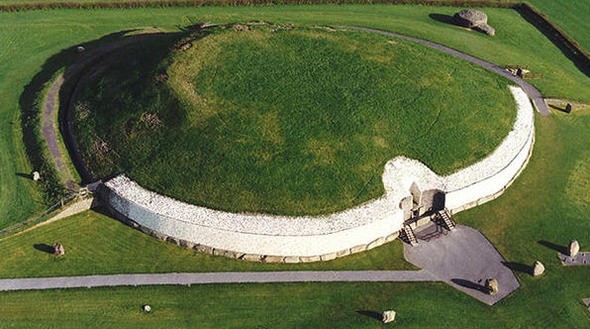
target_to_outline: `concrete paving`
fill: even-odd
[[[204,284],[237,283],[323,282],[407,282],[438,281],[428,271],[421,270],[417,271],[291,271],[269,272],[227,272],[205,273],[173,273],[151,274],[128,274],[39,278],[7,279],[0,279],[0,291],[29,290],[35,290],[65,288],[79,288],[152,285],[181,285]]]
[[[558,256],[564,266],[590,266],[590,252],[579,252],[575,257],[571,257],[567,255],[561,254],[563,253],[558,253]]]
[[[504,260],[491,243],[477,230],[460,225],[446,235],[442,235],[427,242],[421,242],[415,246],[405,245],[404,255],[409,262],[427,271],[440,280],[489,305],[494,304],[508,295],[519,287],[519,282],[510,269],[504,265]],[[497,279],[500,287],[498,295],[488,295],[484,287],[485,281],[488,277]]]

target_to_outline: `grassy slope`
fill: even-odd
[[[248,32],[217,32],[200,40],[188,51],[175,53],[167,84],[153,82],[162,68],[152,68],[154,54],[167,49],[169,37],[155,38],[153,46],[141,45],[116,56],[123,59],[84,88],[84,96],[78,100],[92,109],[76,128],[89,165],[100,178],[124,172],[144,186],[187,202],[234,212],[260,212],[299,215],[319,214],[343,210],[384,195],[381,177],[385,162],[400,154],[421,160],[438,173],[448,174],[477,161],[493,151],[511,129],[515,106],[505,79],[433,49],[399,40],[393,45],[386,43],[393,39],[364,32],[330,32],[306,29],[270,33],[267,26]],[[145,113],[156,113],[163,122],[157,127],[149,127],[140,120]],[[112,150],[104,156],[93,149],[97,140],[104,140]],[[169,86],[180,95],[181,107],[169,99]]]
[[[88,212],[62,220],[23,234],[0,240],[0,248],[6,251],[5,256],[0,259],[0,277],[41,277],[45,276],[120,273],[192,272],[225,271],[309,270],[374,269],[412,269],[412,265],[405,262],[402,255],[402,243],[398,241],[366,252],[328,262],[304,264],[262,264],[232,260],[228,258],[204,254],[152,238],[117,221],[95,212]],[[44,246],[52,245],[58,241],[63,243],[66,249],[66,256],[58,258],[42,250]]]
[[[26,163],[18,130],[18,100],[24,86],[40,68],[44,60],[64,48],[133,26],[149,26],[156,25],[172,27],[178,24],[185,25],[198,20],[213,21],[229,21],[253,19],[264,19],[314,24],[319,22],[364,25],[394,30],[435,40],[495,62],[500,65],[509,64],[529,65],[536,72],[543,72],[546,78],[532,81],[547,95],[590,101],[590,79],[584,75],[570,62],[545,37],[524,21],[514,11],[486,9],[490,17],[490,22],[498,25],[497,36],[492,38],[457,28],[434,20],[427,16],[431,13],[451,14],[457,9],[451,8],[408,6],[314,6],[286,7],[271,7],[217,8],[171,8],[164,10],[149,9],[129,10],[101,10],[79,11],[71,10],[22,12],[0,14],[0,40],[3,46],[0,51],[0,102],[3,106],[0,110],[0,125],[1,142],[0,163],[2,184],[0,188],[0,227],[21,220],[40,207],[34,203],[38,197],[28,182],[13,173],[30,171]]]
[[[582,46],[585,50],[590,52],[590,21],[588,18],[590,15],[590,1],[584,0],[569,0],[565,1],[545,0],[527,0],[532,4],[546,15],[547,15],[552,22],[557,25],[567,33]]]
[[[0,315],[4,324],[21,328],[72,328],[91,323],[103,326],[157,328],[162,326],[192,329],[195,325],[206,328],[381,328],[381,323],[360,311],[377,312],[394,308],[398,313],[396,326],[407,328],[441,327],[446,328],[585,328],[590,320],[590,315],[580,300],[590,296],[590,267],[569,268],[561,266],[554,250],[537,242],[542,239],[564,247],[570,239],[577,239],[586,251],[590,247],[589,186],[587,171],[580,172],[590,159],[590,154],[585,143],[590,137],[590,112],[586,111],[569,115],[557,114],[551,117],[537,118],[537,141],[531,162],[522,175],[503,196],[496,200],[458,215],[457,221],[480,228],[510,262],[528,265],[539,259],[546,265],[546,272],[542,277],[534,278],[528,274],[517,272],[522,287],[496,306],[489,307],[443,284],[310,284],[232,285],[180,287],[156,287],[64,290],[56,291],[0,293]],[[142,315],[139,309],[143,303],[148,303],[154,308],[154,314]],[[37,239],[31,236],[18,242],[26,248]],[[51,307],[58,300],[67,307]],[[0,244],[3,250],[20,249]],[[18,263],[0,267],[19,267]],[[31,266],[26,259],[21,267]],[[53,236],[64,236],[56,230]],[[59,222],[51,225],[58,228]]]

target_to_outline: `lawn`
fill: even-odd
[[[403,259],[403,250],[401,240],[365,252],[327,262],[300,264],[264,264],[242,261],[238,261],[223,257],[204,254],[153,238],[99,213],[89,211],[19,235],[0,240],[0,247],[5,251],[0,261],[0,278],[84,275],[97,274],[182,272],[256,271],[285,270],[353,270],[390,269],[415,269]],[[57,258],[45,251],[58,240],[66,247],[66,256]]]
[[[585,250],[590,250],[590,230],[588,182],[590,115],[586,111],[567,115],[558,113],[548,118],[537,118],[537,138],[531,164],[500,199],[457,215],[458,222],[480,228],[510,262],[527,265],[538,259],[548,268],[541,279],[517,272],[523,287],[496,306],[489,307],[443,284],[298,284],[88,289],[0,293],[0,327],[37,328],[119,327],[190,328],[198,327],[303,328],[333,327],[344,328],[381,328],[381,323],[359,311],[374,312],[392,308],[399,312],[397,325],[410,328],[439,327],[466,328],[530,327],[581,328],[588,326],[590,314],[581,304],[581,298],[590,297],[590,268],[562,268],[551,245],[565,246],[570,239],[578,239]],[[350,6],[276,7],[110,10],[76,11],[72,10],[0,13],[0,105],[0,180],[0,218],[3,226],[20,220],[41,207],[33,183],[14,174],[29,171],[21,142],[19,117],[19,97],[24,87],[41,68],[45,60],[62,49],[130,27],[160,25],[172,29],[178,24],[186,25],[196,21],[240,21],[252,19],[265,19],[302,24],[334,23],[373,26],[432,39],[500,64],[527,64],[545,77],[531,81],[548,95],[590,101],[590,79],[577,70],[546,38],[512,11],[487,9],[491,23],[501,27],[494,38],[461,30],[429,18],[430,13],[450,14],[456,9],[413,6]],[[125,271],[167,271],[172,269],[207,270],[239,268],[243,264],[230,260],[201,261],[189,251],[148,238],[116,222],[91,212],[1,242],[7,255],[21,254],[2,264],[5,277],[86,273]],[[64,242],[68,254],[61,262],[34,248],[34,244],[50,244],[58,240]],[[381,257],[399,265],[400,247],[393,244],[392,257],[386,252],[371,260],[354,262],[370,268],[384,263]],[[144,264],[134,265],[136,246],[120,247],[130,235],[136,235],[139,245],[150,251],[136,257]],[[138,308],[146,302],[154,307],[154,314],[141,315]],[[86,217],[87,226],[76,221]],[[126,253],[119,256],[116,246]],[[191,260],[199,265],[184,265]],[[60,263],[71,265],[65,269]]]
[[[406,41],[365,32],[333,31],[302,27],[272,33],[281,26],[258,26],[247,32],[218,29],[196,41],[190,50],[167,53],[177,34],[155,36],[114,55],[117,59],[94,80],[87,82],[75,102],[80,107],[76,129],[87,163],[97,179],[124,172],[145,187],[187,202],[233,212],[261,212],[292,215],[313,215],[343,210],[381,196],[384,192],[381,177],[385,163],[396,156],[404,155],[421,160],[439,174],[449,174],[481,159],[494,150],[512,128],[516,106],[505,79],[433,49]],[[167,73],[167,81],[156,82],[162,71]]]
[[[24,328],[69,328],[91,323],[103,326],[158,328],[163,326],[179,328],[203,327],[228,328],[380,328],[381,324],[370,315],[390,308],[398,311],[397,326],[408,328],[440,327],[445,328],[538,328],[542,327],[565,328],[585,328],[590,320],[590,314],[581,303],[582,298],[590,297],[590,267],[569,268],[561,266],[554,248],[566,245],[570,239],[577,239],[585,250],[590,250],[590,228],[588,186],[588,175],[578,170],[589,162],[589,154],[585,143],[590,137],[590,111],[577,109],[570,115],[556,113],[550,117],[537,117],[537,139],[531,162],[522,175],[500,198],[485,205],[460,213],[456,218],[459,223],[480,228],[509,262],[516,263],[518,268],[529,266],[538,259],[547,267],[544,276],[535,278],[517,270],[521,288],[492,308],[444,284],[368,283],[219,285],[183,287],[154,287],[64,290],[0,293],[0,315],[5,326]],[[79,222],[83,220],[116,228],[115,222],[90,212],[76,219],[67,219],[15,238],[11,246],[5,241],[0,242],[2,250],[24,250],[35,255],[32,260],[41,264],[32,268],[30,257],[17,258],[12,264],[4,263],[0,268],[31,268],[41,272],[49,265],[41,259],[51,257],[33,249],[30,245],[41,241],[49,243],[75,229],[61,229],[62,226],[82,226],[80,236],[92,231],[101,237],[103,228],[86,229]],[[136,234],[125,228],[122,239],[106,239],[96,245],[99,250],[122,250],[120,254],[130,254],[129,249],[119,247],[123,241],[134,241],[126,237]],[[141,314],[140,306],[149,303],[155,311],[148,315]],[[76,242],[85,240],[74,236],[70,249],[75,252]],[[88,251],[88,264],[92,263],[92,251]],[[58,299],[63,307],[53,307]],[[62,273],[54,267],[50,273]],[[170,252],[160,247],[161,254]],[[381,257],[392,258],[386,252]],[[136,258],[144,258],[140,252]]]

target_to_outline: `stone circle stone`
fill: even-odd
[[[580,249],[580,248],[579,244],[577,240],[571,240],[569,246],[569,256],[571,257],[575,257],[578,253]]]
[[[453,16],[457,24],[468,28],[472,28],[487,24],[487,19],[488,19],[487,15],[483,12],[478,10],[470,9],[465,9],[458,12]]]
[[[490,279],[486,279],[485,284],[485,288],[486,288],[489,295],[496,295],[499,291],[499,285],[497,279],[492,278]]]
[[[395,320],[396,312],[393,310],[387,310],[382,313],[382,322],[385,323],[389,323],[394,321]]]
[[[62,256],[65,254],[65,250],[63,244],[62,244],[58,242],[53,245],[54,255],[58,256]]]
[[[532,272],[533,276],[539,276],[543,274],[545,270],[545,268],[543,264],[539,261],[535,261],[533,265],[533,270]]]

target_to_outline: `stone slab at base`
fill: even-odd
[[[558,257],[559,257],[563,266],[590,266],[590,252],[579,252],[575,257],[571,257],[567,255],[561,254],[563,253],[558,253]]]

